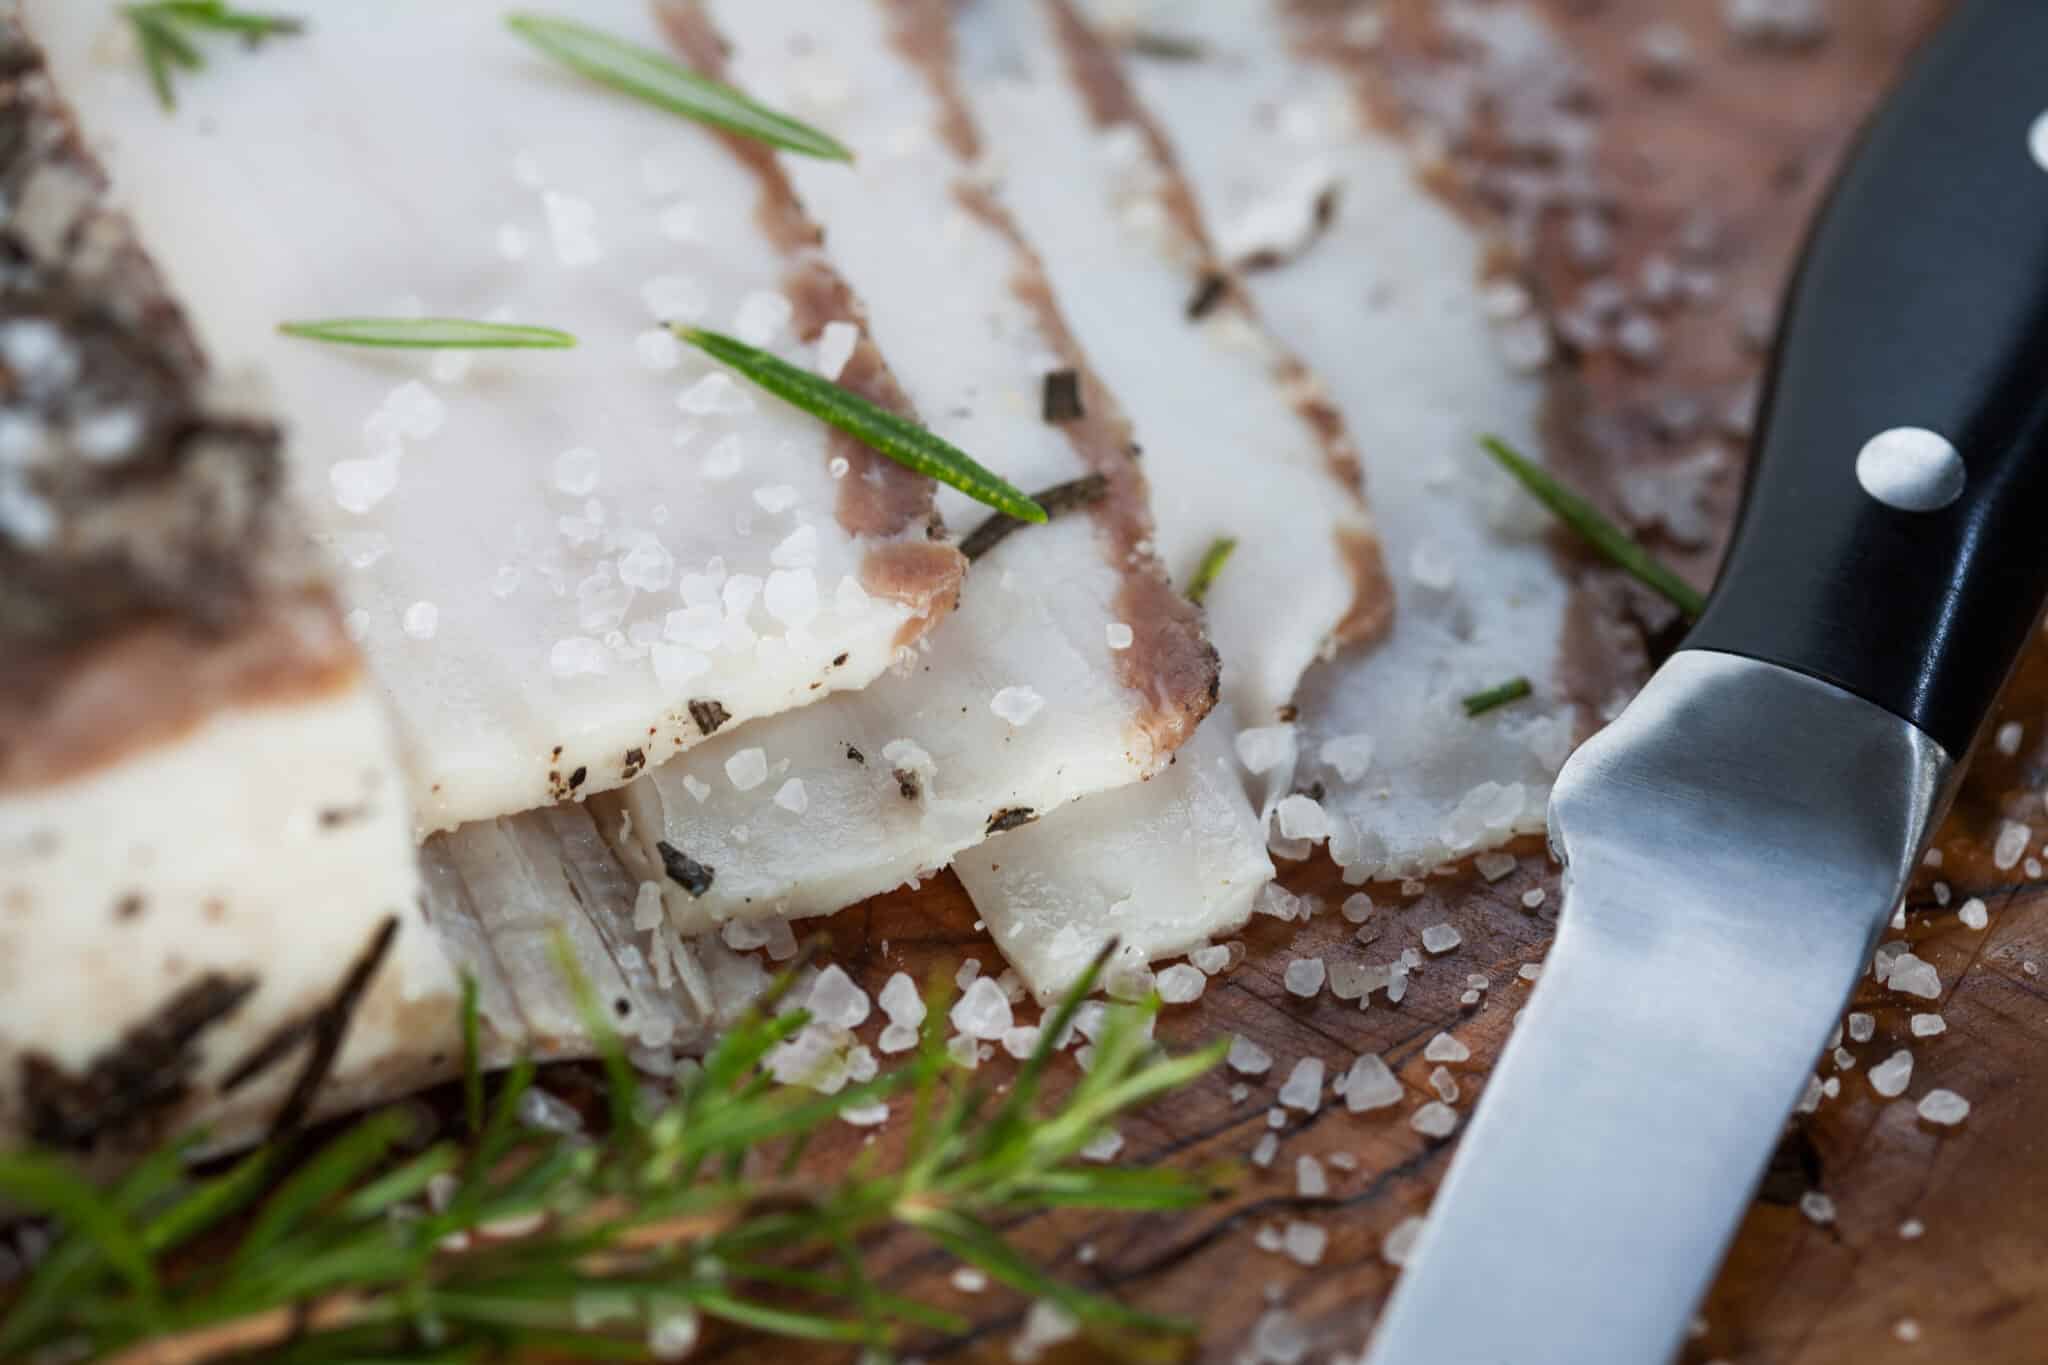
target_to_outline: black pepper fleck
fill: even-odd
[[[688,703],[688,710],[701,735],[708,737],[713,734],[730,719],[730,715],[718,700],[693,700]]]
[[[658,841],[657,846],[667,876],[684,889],[694,898],[699,898],[713,886],[715,878],[715,869],[707,864],[696,861],[666,841]]]
[[[1080,419],[1085,415],[1082,399],[1078,372],[1070,367],[1048,372],[1043,378],[1041,416],[1047,424],[1057,424]]]

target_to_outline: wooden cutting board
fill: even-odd
[[[1838,1096],[1794,1123],[1682,1360],[1766,1365],[1856,1365],[1924,1361],[2035,1365],[2048,1358],[2048,978],[2048,888],[2037,871],[1994,869],[1990,851],[2002,820],[2032,821],[2037,849],[2048,828],[2039,792],[2048,770],[2048,643],[2033,650],[2002,709],[2025,729],[2013,755],[1985,747],[1938,842],[1943,866],[1922,871],[1908,899],[1906,939],[1941,972],[1944,999],[1913,1002],[1866,985],[1855,1006],[1877,1016],[1876,1038],[1853,1044]],[[1664,355],[1647,366],[1604,352],[1567,356],[1558,368],[1555,459],[1588,488],[1611,491],[1623,470],[1659,468],[1718,440],[1730,457],[1708,496],[1714,544],[1659,548],[1700,582],[1707,582],[1739,488],[1740,441],[1716,430],[1761,363],[1753,335],[1778,291],[1816,199],[1863,114],[1944,5],[1940,0],[1836,0],[1830,36],[1808,52],[1763,52],[1731,41],[1720,0],[1540,0],[1584,68],[1583,102],[1597,112],[1619,262],[1589,274],[1553,221],[1522,263],[1533,293],[1562,307],[1597,273],[1630,278],[1710,209],[1712,297],[1660,317]],[[1415,1095],[1427,1094],[1426,1041],[1450,1030],[1473,1052],[1456,1071],[1468,1115],[1527,991],[1517,969],[1542,959],[1554,929],[1558,874],[1537,840],[1521,842],[1516,871],[1491,885],[1472,873],[1433,880],[1414,896],[1375,886],[1370,950],[1333,908],[1347,892],[1326,860],[1289,870],[1286,883],[1330,907],[1303,927],[1260,919],[1245,933],[1248,961],[1160,1020],[1166,1041],[1191,1045],[1229,1030],[1256,1041],[1277,1059],[1265,1078],[1215,1074],[1125,1127],[1124,1161],[1185,1166],[1244,1159],[1264,1132],[1277,1084],[1303,1055],[1341,1066],[1361,1051],[1383,1052]],[[1379,1244],[1402,1218],[1423,1212],[1456,1144],[1426,1141],[1407,1127],[1401,1111],[1287,1113],[1278,1159],[1216,1204],[1170,1218],[1047,1216],[1016,1224],[1013,1234],[1062,1274],[1203,1324],[1189,1355],[1217,1362],[1241,1358],[1262,1315],[1277,1304],[1308,1330],[1311,1361],[1358,1352],[1395,1276]],[[883,896],[822,923],[831,954],[873,990],[897,969],[921,978],[975,956],[993,971],[1001,962],[956,883],[944,876],[916,892]],[[944,1258],[902,1239],[876,1247],[875,1264],[892,1288],[959,1309],[979,1324],[966,1337],[914,1347],[924,1360],[1006,1360],[1025,1305],[1005,1292],[959,1293]],[[1398,1007],[1290,997],[1280,979],[1291,958],[1368,952],[1381,961],[1444,921],[1464,935],[1460,949],[1428,963]],[[1645,79],[1639,41],[1652,20],[1672,22],[1692,38],[1690,73],[1674,85]],[[1427,62],[1446,57],[1423,0],[1393,4],[1388,62]],[[1255,1246],[1257,1230],[1298,1218],[1328,1230],[1328,1249],[1313,1268]],[[1939,1084],[1972,1100],[1962,1127],[1938,1130],[1917,1120],[1912,1099]],[[1904,1046],[1917,1062],[1908,1097],[1886,1101],[1870,1090],[1867,1069]],[[1295,1160],[1322,1157],[1332,1185],[1325,1198],[1296,1197]],[[808,1165],[831,1170],[870,1137],[848,1129],[811,1152]],[[1805,1190],[1826,1192],[1838,1214],[1820,1226],[1796,1208]],[[1948,1031],[1924,1040],[1907,1035],[1911,1011],[1942,1012]],[[1970,932],[1954,913],[1972,895],[1990,906],[1990,929]],[[697,1360],[751,1355],[759,1342],[708,1340]],[[1744,1002],[1705,997],[1671,1002],[1706,1017]],[[1478,1007],[1458,1004],[1474,972],[1491,981]],[[1069,1344],[1047,1359],[1087,1359],[1088,1347]],[[1234,1104],[1228,1090],[1246,1079],[1254,1093]],[[1686,430],[1686,399],[1708,414]],[[1356,1158],[1349,1173],[1328,1164],[1334,1153]],[[1535,887],[1548,897],[1534,912],[1522,900]],[[1572,561],[1596,588],[1602,570]]]

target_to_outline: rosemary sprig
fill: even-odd
[[[770,1051],[808,1025],[802,1011],[749,1014],[664,1095],[637,1078],[585,983],[575,992],[602,1044],[612,1119],[599,1138],[534,1129],[519,1119],[535,1070],[516,1065],[479,1104],[477,993],[463,991],[464,1097],[473,1121],[422,1148],[414,1110],[397,1106],[366,1117],[306,1154],[269,1144],[216,1174],[194,1174],[177,1144],[158,1150],[112,1186],[92,1182],[65,1157],[33,1151],[0,1156],[0,1194],[60,1221],[61,1237],[0,1317],[0,1359],[237,1359],[447,1361],[545,1351],[560,1357],[641,1356],[687,1343],[707,1316],[761,1333],[885,1348],[907,1329],[965,1330],[958,1316],[883,1291],[861,1267],[861,1241],[892,1226],[909,1229],[1024,1293],[1053,1299],[1080,1320],[1119,1330],[1185,1330],[1186,1324],[1142,1314],[1048,1276],[998,1231],[1020,1213],[1062,1206],[1139,1210],[1184,1208],[1208,1196],[1214,1182],[1162,1168],[1114,1169],[1078,1157],[1120,1115],[1192,1080],[1219,1060],[1218,1048],[1167,1058],[1148,1038],[1148,1005],[1112,1007],[1088,1070],[1058,1099],[1047,1095],[1047,1068],[1101,960],[1044,1023],[1037,1049],[998,1101],[946,1056],[944,989],[933,991],[920,1050],[903,1067],[829,1096],[775,1084],[761,1072]],[[891,1164],[862,1155],[836,1180],[796,1180],[788,1172],[804,1141],[854,1106],[912,1094],[904,1148]]]
[[[1527,697],[1531,694],[1532,688],[1528,678],[1517,676],[1491,688],[1470,694],[1460,700],[1468,717],[1476,717],[1499,707]]]
[[[851,151],[825,133],[753,101],[742,92],[704,77],[656,52],[566,18],[521,12],[506,19],[509,29],[544,53],[590,79],[674,113],[790,151],[823,159],[851,161]]]
[[[1563,522],[1609,560],[1677,606],[1687,617],[1696,618],[1706,604],[1701,594],[1585,500],[1497,437],[1481,437],[1481,445],[1493,458]]]
[[[675,323],[673,333],[772,394],[848,434],[896,462],[953,487],[972,498],[1020,521],[1041,524],[1049,520],[1046,510],[1033,499],[933,433],[813,373],[721,333]]]
[[[154,0],[122,6],[121,12],[135,36],[149,78],[161,105],[167,110],[175,109],[174,75],[176,70],[196,71],[204,65],[204,56],[193,40],[195,34],[210,32],[237,35],[252,47],[271,37],[295,35],[304,31],[303,21],[293,16],[232,9],[224,0]]]
[[[1237,547],[1237,539],[1233,537],[1218,537],[1207,547],[1188,584],[1185,594],[1188,600],[1198,605],[1203,603],[1209,590]]]
[[[445,318],[393,318],[353,317],[282,323],[277,330],[286,335],[338,344],[385,348],[502,349],[524,348],[557,349],[574,347],[577,343],[573,334],[547,327]]]

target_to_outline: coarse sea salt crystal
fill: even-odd
[[[543,204],[550,240],[559,264],[573,268],[591,265],[602,259],[604,253],[595,233],[596,209],[588,200],[547,190],[543,195]]]
[[[775,569],[767,576],[762,595],[763,606],[772,618],[789,628],[802,628],[816,618],[820,609],[819,594],[815,574],[809,569]]]
[[[1277,1154],[1279,1143],[1278,1135],[1266,1131],[1256,1142],[1250,1156],[1252,1163],[1261,1167],[1269,1167]]]
[[[1013,1058],[1020,1060],[1028,1059],[1035,1051],[1041,1038],[1041,1029],[1034,1025],[1018,1025],[1005,1031],[1000,1041],[1003,1051]]]
[[[1455,1104],[1459,1097],[1460,1091],[1457,1081],[1445,1067],[1438,1066],[1429,1073],[1428,1081],[1440,1100],[1447,1104]]]
[[[688,414],[701,416],[742,414],[754,410],[753,398],[729,376],[718,370],[702,377],[683,391],[676,401],[679,409]]]
[[[1801,1213],[1811,1221],[1819,1225],[1824,1225],[1834,1222],[1836,1210],[1833,1200],[1824,1193],[1817,1191],[1808,1191],[1801,1196],[1799,1206]]]
[[[836,320],[826,324],[820,334],[817,345],[817,372],[827,380],[837,381],[854,353],[859,339],[859,330],[853,323]]]
[[[749,747],[738,751],[728,758],[723,766],[728,779],[737,791],[751,790],[761,785],[767,778],[767,762],[764,750],[758,747]]]
[[[1513,872],[1518,864],[1514,854],[1498,851],[1479,854],[1474,861],[1475,868],[1487,883],[1497,882]]]
[[[1970,1102],[1948,1089],[1935,1089],[1927,1093],[1918,1103],[1917,1112],[1920,1118],[1940,1126],[1951,1126],[1961,1123],[1969,1114],[1971,1107]]]
[[[1958,918],[1965,927],[1979,932],[1988,926],[1988,909],[1986,903],[1980,898],[1972,897],[1964,902],[1958,911]]]
[[[2003,756],[2013,756],[2018,752],[2023,736],[2023,726],[2018,722],[2007,722],[1998,727],[1994,741],[1997,751]]]
[[[1431,1038],[1424,1050],[1425,1059],[1432,1062],[1463,1062],[1470,1059],[1471,1053],[1469,1047],[1455,1037],[1447,1033],[1439,1032]]]
[[[652,372],[666,372],[677,368],[684,355],[683,345],[675,335],[665,329],[655,328],[642,331],[634,339],[634,350],[637,361],[643,368]]]
[[[1308,958],[1292,960],[1283,972],[1283,985],[1289,993],[1302,998],[1311,998],[1320,992],[1325,982],[1326,972],[1324,960],[1320,958]]]
[[[1371,969],[1366,964],[1345,960],[1340,960],[1329,965],[1327,974],[1329,987],[1333,995],[1340,1000],[1354,1000],[1364,998],[1377,983]]]
[[[833,963],[820,971],[813,984],[805,1005],[813,1020],[837,1028],[852,1029],[864,1022],[871,1012],[869,997],[839,965]]]
[[[709,671],[711,666],[709,658],[696,651],[665,642],[656,642],[649,647],[650,660],[658,681],[665,691],[673,693],[695,678]]]
[[[1993,855],[1994,866],[2001,871],[2009,870],[2018,864],[2031,838],[2031,831],[2027,825],[2010,820],[2003,822],[1994,844]]]
[[[1521,904],[1525,909],[1534,910],[1542,906],[1548,897],[1544,888],[1537,887],[1524,892],[1521,898]]]
[[[998,1040],[1014,1023],[1010,1000],[992,978],[978,977],[969,984],[949,1013],[949,1020],[957,1031],[969,1037],[981,1040]]]
[[[1161,971],[1156,978],[1156,988],[1162,1000],[1170,1004],[1187,1003],[1198,999],[1206,989],[1207,978],[1201,970],[1188,964],[1176,964]]]
[[[1330,831],[1330,821],[1322,806],[1311,797],[1299,793],[1286,796],[1278,802],[1276,812],[1278,827],[1283,838],[1314,841],[1327,838]]]
[[[1105,636],[1107,647],[1113,651],[1121,651],[1129,649],[1134,642],[1134,632],[1131,626],[1122,622],[1110,622],[1105,627]]]
[[[1328,1240],[1327,1231],[1316,1225],[1304,1222],[1289,1222],[1283,1234],[1283,1246],[1288,1257],[1303,1266],[1312,1266],[1321,1262]]]
[[[1422,929],[1421,938],[1423,948],[1433,955],[1449,952],[1462,944],[1462,934],[1448,923],[1439,923]]]
[[[1432,1101],[1417,1109],[1408,1122],[1413,1130],[1427,1137],[1440,1139],[1449,1137],[1455,1130],[1458,1124],[1458,1115],[1448,1105],[1440,1101]]]
[[[926,1006],[911,977],[905,972],[899,971],[892,974],[879,993],[878,1002],[885,1016],[893,1023],[916,1025],[922,1022],[926,1014]]]
[[[651,315],[659,322],[692,321],[703,317],[707,305],[703,289],[694,279],[678,275],[661,275],[647,279],[640,287],[640,297]]]
[[[894,1054],[909,1050],[919,1042],[918,1029],[913,1025],[892,1022],[884,1028],[878,1038],[877,1047],[885,1054]]]
[[[1247,770],[1255,775],[1269,772],[1293,761],[1296,753],[1296,731],[1291,723],[1242,729],[1235,738],[1234,745],[1238,758]]]
[[[1852,1012],[1847,1016],[1846,1023],[1847,1036],[1854,1042],[1867,1042],[1874,1036],[1875,1026],[1874,1016],[1860,1012]]]
[[[1366,893],[1356,892],[1346,897],[1340,906],[1340,914],[1348,923],[1359,924],[1364,923],[1374,907],[1371,899]]]
[[[1081,1159],[1098,1162],[1112,1161],[1123,1148],[1125,1140],[1121,1134],[1113,1130],[1102,1133],[1081,1148],[1078,1153]]]
[[[750,951],[764,946],[767,940],[767,929],[760,921],[751,919],[732,919],[724,922],[720,928],[720,937],[727,947],[739,952]]]
[[[1409,1260],[1425,1226],[1423,1218],[1411,1216],[1403,1219],[1388,1232],[1381,1245],[1381,1255],[1390,1264],[1403,1267]]]
[[[1035,1300],[1027,1312],[1021,1332],[1010,1343],[1010,1358],[1021,1365],[1028,1365],[1037,1360],[1050,1348],[1076,1336],[1080,1326],[1079,1321],[1066,1309],[1051,1299]]]
[[[1204,973],[1211,976],[1218,974],[1233,965],[1233,948],[1231,944],[1225,943],[1198,948],[1189,953],[1189,962]]]
[[[1325,1074],[1324,1064],[1318,1057],[1304,1057],[1297,1062],[1279,1092],[1279,1100],[1283,1106],[1309,1113],[1315,1113],[1320,1107]]]
[[[1325,741],[1319,751],[1321,760],[1336,771],[1342,781],[1355,782],[1361,779],[1369,768],[1374,746],[1370,736],[1362,734],[1335,736]]]
[[[1321,1162],[1313,1155],[1301,1155],[1296,1162],[1296,1194],[1305,1198],[1318,1198],[1327,1195],[1329,1187],[1327,1177]]]
[[[805,784],[801,779],[791,778],[783,783],[773,797],[774,804],[791,813],[801,815],[808,809],[808,799]]]
[[[438,623],[438,609],[431,601],[417,601],[407,607],[402,616],[401,624],[405,634],[416,640],[429,640],[435,635]]]
[[[1045,699],[1029,685],[1015,685],[999,689],[990,701],[990,711],[1012,727],[1021,727],[1030,723],[1045,707]]]
[[[575,447],[556,455],[551,465],[552,481],[556,490],[571,497],[586,497],[599,486],[601,472],[601,459],[597,452],[587,447]]]
[[[700,469],[706,479],[716,483],[735,478],[742,470],[745,460],[744,443],[737,434],[728,434],[712,444],[700,461]]]
[[[770,562],[778,568],[813,568],[817,563],[819,552],[818,532],[814,526],[807,524],[797,527],[771,551]]]
[[[370,458],[339,461],[328,470],[330,484],[336,503],[345,511],[359,515],[369,511],[390,496],[399,483],[399,457],[395,449]]]
[[[709,784],[694,776],[686,774],[683,780],[684,787],[694,800],[701,804],[710,796],[712,789]]]
[[[1933,966],[1909,952],[1895,958],[1885,983],[1895,991],[1927,999],[1939,998],[1942,989],[1938,974]]]
[[[1901,1049],[1871,1068],[1868,1074],[1873,1089],[1881,1096],[1888,1098],[1896,1097],[1904,1092],[1910,1083],[1914,1062],[1910,1051]]]
[[[1910,1018],[1909,1028],[1912,1035],[1916,1037],[1931,1037],[1945,1032],[1947,1026],[1944,1016],[1936,1013],[1914,1013]]]
[[[794,311],[790,301],[778,292],[762,290],[748,293],[742,300],[734,318],[733,331],[739,340],[755,347],[769,347],[790,321]]]
[[[1238,1073],[1249,1075],[1261,1075],[1270,1070],[1273,1060],[1270,1053],[1242,1035],[1234,1037],[1226,1055],[1227,1064]]]
[[[549,651],[549,668],[554,676],[564,678],[585,675],[601,675],[609,672],[610,654],[601,641],[585,636],[574,636],[556,641]]]

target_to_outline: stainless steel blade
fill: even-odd
[[[1914,726],[1824,682],[1746,658],[1691,650],[1673,656],[1620,718],[1580,749],[1559,777],[1551,807],[1552,840],[1568,863],[1565,911],[1536,993],[1490,1081],[1374,1339],[1370,1365],[1637,1365],[1669,1359],[1721,1259],[1766,1161],[1946,799],[1952,760]]]

